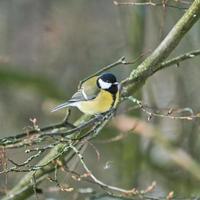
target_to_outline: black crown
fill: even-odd
[[[117,81],[117,80],[115,76],[111,73],[105,73],[101,75],[100,78],[101,79],[105,82],[112,83],[118,82]]]

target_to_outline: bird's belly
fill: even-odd
[[[81,102],[80,103],[80,104],[76,106],[84,113],[92,115],[105,112],[111,109],[111,108],[113,104],[113,99],[112,94],[106,91],[101,91],[101,92],[95,99],[87,101]]]

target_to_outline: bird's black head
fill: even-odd
[[[116,93],[118,91],[118,87],[119,83],[117,81],[116,77],[111,73],[105,73],[101,75],[100,75],[98,79],[97,80],[97,86],[102,89],[109,91],[112,93]]]
[[[111,73],[105,73],[103,74],[98,78],[107,83],[112,83],[112,84],[116,82],[117,82],[117,80],[115,76]]]

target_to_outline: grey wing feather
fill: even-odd
[[[66,102],[55,107],[52,111],[53,112],[54,112],[63,108],[70,106],[70,104],[74,103],[72,102],[76,102],[80,101],[85,100],[84,96],[82,94],[81,90],[80,90],[74,94],[69,101]]]
[[[96,76],[94,77],[92,77],[83,83],[82,82],[81,88],[80,90],[85,99],[86,100],[90,100],[95,98],[99,92],[100,90],[97,86],[97,79],[98,77]]]
[[[97,77],[92,77],[82,84],[80,89],[72,96],[70,100],[64,103],[59,105],[52,110],[52,112],[54,112],[63,108],[70,106],[75,102],[85,101],[93,99],[96,97],[100,89],[96,86]]]
[[[90,94],[86,92],[88,91],[84,91],[83,89],[81,89],[73,95],[69,101],[69,102],[73,102],[84,101],[90,100],[96,97],[95,96],[94,94]]]
[[[94,77],[93,77],[89,79],[83,83],[82,83],[81,87],[72,97],[69,101],[70,102],[85,101],[93,99],[96,97],[99,91],[99,88],[97,86],[96,81],[97,83],[97,79],[98,77],[96,76]]]
[[[86,100],[86,99],[83,94],[81,90],[78,91],[73,95],[69,101],[69,102],[73,102],[82,101]]]
[[[61,109],[69,106],[70,104],[70,102],[66,102],[64,103],[59,105],[54,108],[53,108],[51,112],[54,112]]]

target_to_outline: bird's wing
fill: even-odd
[[[64,103],[59,105],[52,110],[52,112],[54,112],[61,109],[66,107],[71,106],[76,102],[85,101],[93,99],[96,97],[100,89],[98,88],[96,83],[97,79],[97,77],[93,77],[84,82],[83,83],[80,88],[71,98],[71,99]]]
[[[97,79],[96,75],[95,77],[93,77],[82,83],[82,84],[79,90],[73,95],[69,101],[70,102],[86,101],[89,100],[94,99],[98,93],[100,89],[98,88],[96,83]]]

